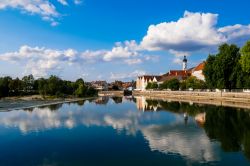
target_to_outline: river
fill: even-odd
[[[117,165],[121,166],[138,165],[207,165],[250,165],[250,110],[244,109],[190,103],[186,103],[157,100],[148,100],[143,97],[105,97],[101,98],[76,102],[53,105],[6,112],[0,112],[0,166],[78,166],[87,165],[108,166]]]

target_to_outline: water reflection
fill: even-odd
[[[18,128],[24,134],[28,134],[31,132],[41,132],[49,130],[62,128],[71,129],[81,126],[91,127],[89,126],[111,127],[119,132],[124,131],[128,135],[136,136],[138,132],[142,134],[148,145],[151,151],[158,151],[165,154],[178,154],[192,161],[207,162],[216,161],[220,160],[220,151],[218,150],[219,144],[211,140],[219,141],[222,149],[227,152],[232,152],[243,151],[246,157],[250,158],[250,117],[249,110],[227,108],[223,107],[208,106],[175,102],[171,102],[159,100],[147,100],[143,97],[136,98],[124,98],[114,97],[112,98],[100,98],[90,101],[82,101],[72,104],[64,104],[54,105],[19,111],[13,111],[4,113],[0,113],[0,126],[11,128]]]
[[[226,107],[220,107],[204,105],[195,104],[191,104],[176,102],[170,102],[159,100],[147,100],[143,97],[138,97],[136,102],[138,110],[151,111],[153,107],[155,111],[156,110],[162,110],[170,111],[176,113],[184,113],[185,122],[189,119],[185,119],[186,116],[190,116],[194,118],[197,124],[201,127],[203,127],[207,135],[210,139],[219,141],[221,143],[221,147],[224,151],[228,152],[232,152],[243,151],[246,156],[250,159],[250,110],[244,109],[238,109]]]

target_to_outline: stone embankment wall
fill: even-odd
[[[233,107],[246,108],[250,109],[250,93],[240,92],[206,92],[186,91],[133,91],[133,95],[136,96],[143,96],[147,98],[154,99],[161,99],[173,101],[193,102],[196,103],[207,104],[220,105]]]
[[[98,96],[123,96],[124,95],[124,91],[100,91],[98,94]]]

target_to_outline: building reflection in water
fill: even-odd
[[[146,98],[142,96],[135,97],[136,99],[136,103],[137,109],[144,112],[145,111],[156,111],[160,109],[161,107],[157,101],[151,100],[146,100]]]
[[[201,105],[175,102],[170,102],[158,100],[146,100],[144,97],[135,98],[137,109],[134,109],[133,97],[126,105],[120,104],[114,104],[96,108],[94,104],[106,104],[109,102],[108,98],[99,98],[91,102],[85,101],[84,106],[80,106],[84,103],[72,104],[65,104],[51,107],[35,108],[31,112],[27,111],[15,111],[0,113],[0,125],[11,128],[19,128],[22,133],[28,133],[33,131],[40,132],[50,129],[64,128],[71,129],[81,125],[88,127],[93,126],[105,127],[109,126],[118,131],[126,131],[126,134],[136,136],[137,131],[141,133],[147,142],[152,151],[158,151],[164,153],[175,153],[185,157],[191,160],[208,162],[219,160],[217,152],[219,145],[225,152],[232,152],[243,151],[246,157],[250,158],[250,118],[248,110],[239,110],[231,108],[210,106],[205,106]],[[144,113],[141,111],[156,111],[160,111],[156,113]],[[188,125],[184,125],[183,121],[187,116]],[[112,99],[119,103],[121,98]],[[220,145],[215,142],[210,139],[219,141]],[[57,109],[59,111],[51,111]]]
[[[204,113],[199,113],[196,115],[195,116],[195,120],[199,126],[203,127],[206,121],[206,112],[202,112]]]
[[[106,105],[109,101],[109,97],[99,97],[93,101],[91,101],[99,105]]]

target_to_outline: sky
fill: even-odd
[[[250,0],[171,0],[66,0],[0,0],[0,76],[22,77],[31,73],[37,78],[55,75],[68,80],[75,80],[80,77],[87,81],[98,80],[112,81],[117,80],[129,81],[135,79],[138,75],[151,74],[157,75],[166,73],[171,69],[181,69],[183,56],[186,55],[188,59],[188,67],[192,67],[205,60],[209,54],[215,54],[219,45],[225,43],[236,44],[241,47],[250,37]]]

